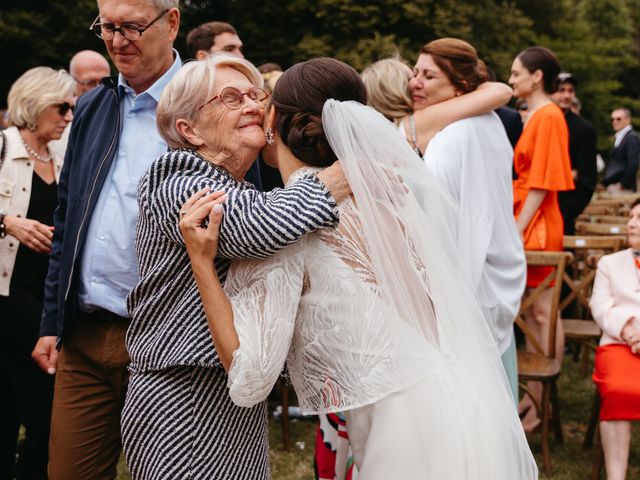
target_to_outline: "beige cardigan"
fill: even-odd
[[[30,159],[20,137],[18,129],[14,126],[4,130],[6,149],[4,162],[0,171],[0,210],[7,215],[22,217],[26,217],[30,201],[33,170],[34,170],[34,160]],[[0,241],[0,295],[9,296],[9,288],[19,244],[15,237],[8,235]],[[58,183],[63,159],[52,152],[56,182]]]
[[[614,344],[618,343],[626,344],[620,337],[622,328],[632,316],[638,327],[640,327],[640,281],[637,269],[634,263],[631,248],[602,257],[598,263],[596,275],[590,301],[590,306],[593,318],[603,331],[599,345]]]

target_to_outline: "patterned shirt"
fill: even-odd
[[[167,153],[156,160],[140,181],[138,195],[140,213],[137,226],[136,247],[141,280],[128,296],[128,309],[132,319],[126,342],[131,359],[131,371],[159,370],[178,365],[221,366],[210,335],[204,309],[193,276],[184,241],[178,227],[180,208],[189,197],[204,187],[210,187],[211,191],[224,190],[230,195],[223,205],[224,212],[215,267],[222,282],[225,278],[232,259],[245,258],[267,258],[308,233],[318,229],[337,226],[339,218],[336,202],[317,177],[309,175],[287,188],[264,193],[257,191],[250,183],[237,181],[226,171],[201,158],[194,151],[176,150]]]

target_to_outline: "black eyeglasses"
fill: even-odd
[[[620,117],[612,117],[611,120],[612,122],[616,121],[620,121],[624,118]]]
[[[245,95],[254,102],[263,102],[270,96],[266,91],[256,87],[251,88],[246,92],[242,92],[234,87],[226,87],[219,91],[221,92],[199,107],[199,110],[218,99],[228,108],[231,109],[236,110],[241,108],[243,104]]]
[[[81,80],[75,77],[72,77],[77,83],[84,87],[88,87],[93,88],[97,87],[101,82],[101,79],[95,79]]]
[[[98,37],[104,40],[109,41],[113,39],[115,35],[115,32],[119,32],[125,38],[130,41],[136,41],[140,39],[143,33],[165,14],[170,10],[166,9],[158,15],[158,16],[145,26],[141,27],[134,23],[124,22],[118,28],[112,23],[99,23],[100,15],[93,22],[89,29],[93,31]]]
[[[72,114],[73,113],[75,109],[75,105],[73,105],[68,102],[64,102],[62,103],[54,105],[57,106],[59,115],[64,117],[71,109]]]

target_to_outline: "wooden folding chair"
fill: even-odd
[[[554,252],[526,251],[527,266],[541,266],[554,267],[541,284],[523,297],[519,314],[516,319],[517,324],[534,348],[535,352],[518,351],[518,370],[520,386],[525,393],[529,395],[538,414],[541,419],[541,439],[543,455],[543,469],[547,474],[551,474],[551,460],[549,446],[549,433],[551,418],[557,442],[562,442],[562,434],[560,418],[560,408],[556,381],[561,371],[561,359],[555,358],[555,352],[557,317],[565,267],[572,259],[572,254],[568,252]],[[548,352],[547,354],[528,327],[522,317],[524,313],[541,293],[548,288],[552,288],[552,301],[549,322],[549,334],[547,340]],[[542,397],[539,403],[525,382],[536,381],[542,383]],[[553,407],[553,416],[550,415],[550,407]]]
[[[584,222],[576,222],[576,232],[581,235],[615,235],[626,236],[627,230],[626,224],[591,223]]]
[[[582,347],[582,374],[587,376],[590,350],[594,352],[601,334],[601,330],[593,320],[590,313],[589,301],[596,272],[597,262],[602,255],[613,253],[621,249],[625,242],[625,238],[617,236],[565,236],[563,242],[565,250],[573,252],[573,260],[563,277],[568,294],[560,301],[559,310],[564,313],[572,303],[577,307],[575,311],[576,315],[572,317],[562,315],[563,328],[567,341],[573,341]]]

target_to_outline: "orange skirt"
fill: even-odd
[[[592,378],[596,385],[601,399],[600,416],[600,421],[615,420],[640,420],[640,356],[633,354],[629,346],[621,344],[611,344],[598,347],[595,357],[595,370]]]

